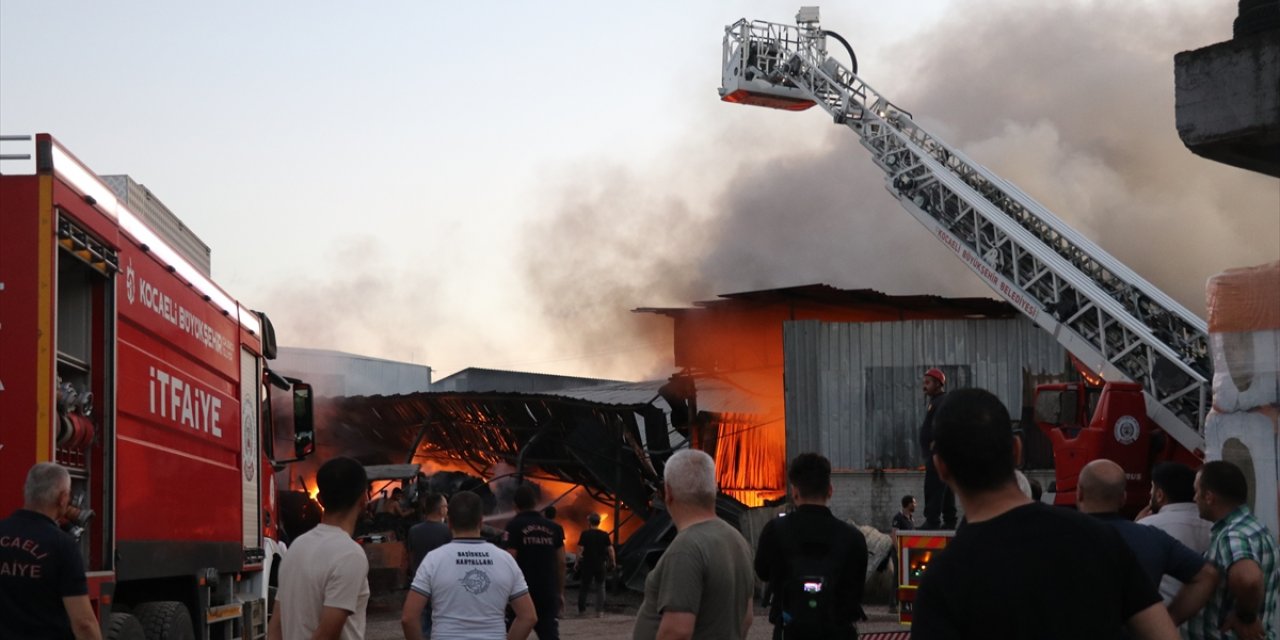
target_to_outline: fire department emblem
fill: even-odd
[[[244,397],[241,402],[242,412],[242,429],[243,449],[244,453],[242,462],[245,481],[252,482],[256,474],[257,458],[256,426],[254,413],[252,405],[253,397]]]
[[[127,299],[130,304],[134,303],[135,299],[135,271],[130,260],[126,269],[126,295]]]
[[[1132,416],[1126,415],[1119,418],[1116,422],[1114,428],[1114,435],[1116,440],[1123,445],[1128,445],[1134,443],[1138,439],[1140,431],[1140,424],[1138,420]]]
[[[471,569],[459,581],[463,588],[474,595],[478,595],[487,591],[491,584],[491,579],[485,572],[479,569]]]

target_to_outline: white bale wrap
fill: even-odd
[[[1225,460],[1241,468],[1249,485],[1249,504],[1255,515],[1276,535],[1280,535],[1280,466],[1278,462],[1277,437],[1280,433],[1280,410],[1274,407],[1265,407],[1254,411],[1225,413],[1214,410],[1209,413],[1205,426],[1206,460]]]
[[[1209,343],[1214,369],[1212,382],[1213,406],[1220,412],[1243,411],[1280,403],[1280,261],[1264,265],[1227,270],[1209,279],[1206,289]]]
[[[1210,349],[1213,359],[1214,372],[1212,382],[1213,404],[1216,409],[1223,412],[1242,411],[1280,403],[1280,330],[1261,330],[1263,331],[1210,333]]]

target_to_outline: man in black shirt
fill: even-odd
[[[24,507],[0,522],[0,638],[17,640],[32,639],[100,639],[100,629],[89,600],[83,561],[78,546],[72,537],[58,528],[56,520],[66,512],[70,499],[71,482],[68,472],[58,464],[38,463],[28,473],[24,488]]]
[[[926,569],[913,606],[912,639],[954,638],[1099,640],[1121,638],[1126,625],[1132,638],[1178,638],[1177,632],[1154,587],[1119,534],[1100,521],[1078,512],[1032,502],[1018,487],[1013,470],[1022,448],[1012,431],[1009,413],[997,397],[978,388],[950,392],[937,409],[934,421],[934,463],[942,479],[954,489],[966,514],[966,523]]]
[[[896,530],[903,531],[913,530],[915,527],[913,515],[916,508],[916,501],[914,497],[910,495],[905,495],[901,500],[901,511],[894,516],[892,523],[892,528]]]
[[[578,602],[578,615],[584,615],[586,607],[586,597],[594,582],[596,616],[602,617],[604,609],[606,569],[615,565],[615,553],[607,533],[599,529],[601,519],[598,514],[592,513],[587,518],[589,528],[583,531],[578,539],[579,553],[579,570],[580,582]]]
[[[836,518],[827,506],[832,494],[830,462],[817,453],[805,453],[796,457],[787,468],[791,500],[797,506],[792,513],[770,520],[761,531],[754,563],[757,576],[770,585],[774,595],[769,618],[774,627],[774,640],[850,640],[857,637],[855,622],[863,618],[861,602],[867,571],[867,545],[864,537],[858,529]]]
[[[536,610],[538,620],[534,628],[539,640],[558,640],[558,615],[563,607],[563,593],[565,577],[564,529],[536,511],[536,495],[531,484],[522,484],[515,493],[514,502],[519,513],[507,523],[505,538],[507,550],[514,556],[524,575]]]
[[[930,368],[923,376],[922,387],[927,403],[927,413],[920,430],[919,441],[925,462],[924,519],[923,529],[955,529],[957,518],[954,495],[949,487],[940,478],[932,460],[933,428],[934,415],[937,407],[945,395],[946,376],[939,368]]]
[[[411,583],[422,561],[429,552],[452,541],[452,533],[446,522],[448,510],[447,502],[444,495],[437,493],[430,493],[424,500],[425,513],[422,521],[409,529],[407,541],[411,556],[411,566],[408,574]],[[430,638],[431,628],[431,607],[424,607],[420,619],[423,639]]]

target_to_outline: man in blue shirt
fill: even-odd
[[[1122,468],[1112,460],[1100,459],[1087,464],[1080,473],[1077,488],[1077,503],[1079,511],[1095,516],[1116,530],[1131,549],[1153,585],[1158,585],[1163,575],[1170,575],[1184,584],[1169,605],[1169,613],[1175,624],[1181,625],[1204,606],[1213,594],[1219,574],[1212,564],[1162,530],[1131,521],[1119,513],[1125,502],[1126,477]]]

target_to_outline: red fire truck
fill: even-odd
[[[108,638],[264,638],[272,566],[285,552],[277,540],[274,473],[290,460],[277,459],[271,415],[272,386],[289,392],[293,416],[294,461],[314,450],[310,386],[275,375],[266,364],[277,351],[273,330],[265,315],[240,306],[99,178],[50,135],[35,135],[34,174],[0,175],[0,427],[0,514],[21,507],[25,473],[35,462],[56,461],[71,471],[73,503],[66,527],[79,540],[89,578],[90,594]]]

